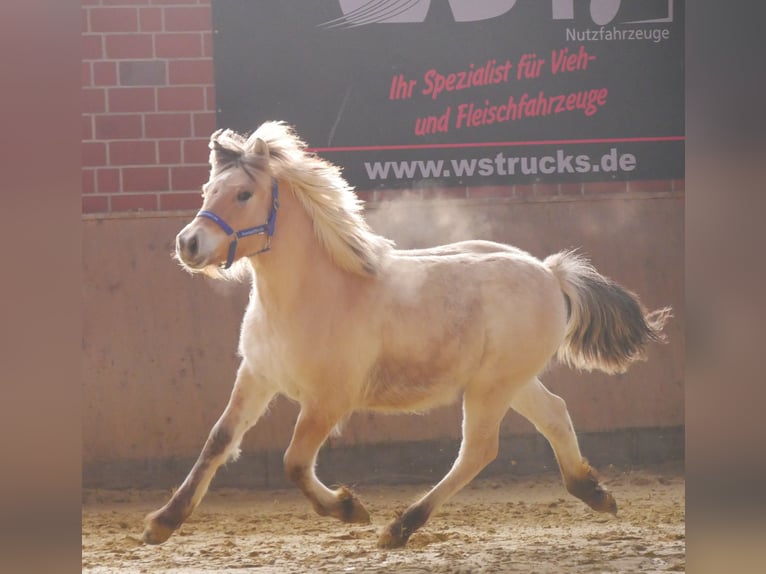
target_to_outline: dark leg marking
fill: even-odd
[[[353,523],[368,524],[370,521],[370,515],[356,496],[349,488],[341,485],[336,491],[338,498],[340,513],[337,517],[343,522],[348,523]]]
[[[590,506],[594,510],[601,512],[608,512],[614,515],[617,515],[617,504],[612,494],[601,485],[593,469],[589,468],[588,472],[583,478],[569,477],[565,479],[566,488],[572,495],[580,499]]]
[[[213,430],[203,451],[201,459],[208,460],[217,456],[221,455],[230,444],[232,440],[232,435],[228,430],[222,427],[219,427]]]
[[[377,545],[382,548],[396,548],[403,547],[414,532],[426,523],[431,513],[431,509],[421,505],[411,507],[389,524],[381,534]]]
[[[148,525],[143,534],[143,542],[150,544],[159,544],[165,541],[176,530],[180,527],[193,511],[192,500],[198,489],[200,481],[207,471],[213,459],[223,454],[232,441],[231,433],[226,428],[218,427],[212,431],[198,460],[195,464],[189,476],[192,480],[175,492],[168,503],[164,507],[146,516]]]
[[[341,512],[341,520],[344,522],[351,522],[353,518],[355,508],[354,499],[354,494],[344,488],[341,492],[341,498],[340,496],[339,501]]]

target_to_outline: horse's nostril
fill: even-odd
[[[188,236],[181,234],[177,239],[178,246],[178,250],[183,253],[187,256],[192,257],[196,256],[199,247],[198,240],[195,233],[190,236]]]
[[[192,257],[197,255],[198,249],[198,241],[196,235],[192,235],[186,242],[186,247],[187,251]]]

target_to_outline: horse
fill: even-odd
[[[426,249],[401,250],[370,228],[363,216],[363,205],[336,166],[309,151],[305,142],[284,122],[268,121],[247,136],[225,128],[210,135],[210,178],[202,187],[202,209],[177,235],[174,256],[186,271],[221,279],[250,280],[251,292],[241,325],[238,352],[241,359],[228,403],[212,429],[192,469],[164,506],[147,515],[142,540],[150,545],[165,542],[201,502],[219,466],[238,457],[243,434],[255,425],[277,393],[299,403],[300,409],[284,459],[285,476],[301,490],[318,514],[350,523],[369,523],[371,517],[357,495],[345,486],[329,489],[314,472],[319,449],[332,432],[356,410],[422,413],[462,397],[462,440],[456,461],[441,481],[397,516],[378,535],[379,548],[402,548],[417,529],[497,456],[500,422],[510,408],[527,418],[551,444],[566,490],[596,511],[617,514],[617,502],[582,455],[565,401],[544,387],[539,376],[553,359],[578,369],[622,373],[636,360],[645,360],[648,344],[666,340],[662,330],[671,314],[669,306],[649,313],[637,296],[601,274],[578,251],[564,250],[540,260],[517,247],[475,239]]]

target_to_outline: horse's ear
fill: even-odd
[[[256,138],[253,150],[255,155],[263,156],[268,158],[269,152],[269,148],[267,143],[263,140],[259,138]]]
[[[216,171],[222,167],[238,160],[241,154],[238,151],[229,149],[225,147],[220,143],[219,139],[222,135],[226,135],[225,130],[221,129],[217,129],[211,136],[209,144],[210,152],[209,162],[213,171]]]

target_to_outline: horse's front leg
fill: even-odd
[[[245,432],[255,424],[267,407],[276,390],[252,374],[243,361],[238,371],[236,381],[229,401],[223,413],[212,429],[199,457],[185,480],[163,507],[149,514],[146,518],[146,526],[142,537],[144,542],[151,544],[160,544],[169,538],[191,514],[203,497],[218,468],[228,460],[238,457],[239,445]]]
[[[445,502],[467,484],[488,464],[497,456],[499,441],[499,428],[501,420],[508,409],[509,397],[511,387],[499,385],[493,386],[479,382],[466,389],[463,399],[463,436],[458,456],[452,467],[445,477],[423,497],[400,514],[384,528],[379,537],[378,546],[382,548],[395,548],[404,546],[412,534],[427,522],[432,514]]]
[[[343,486],[335,490],[328,489],[315,475],[316,460],[319,449],[341,417],[340,415],[330,415],[317,407],[302,405],[294,430],[291,442],[284,456],[285,473],[288,479],[298,486],[309,500],[317,513],[323,516],[332,516],[346,523],[369,523],[370,519],[369,514],[359,500],[350,490]]]

